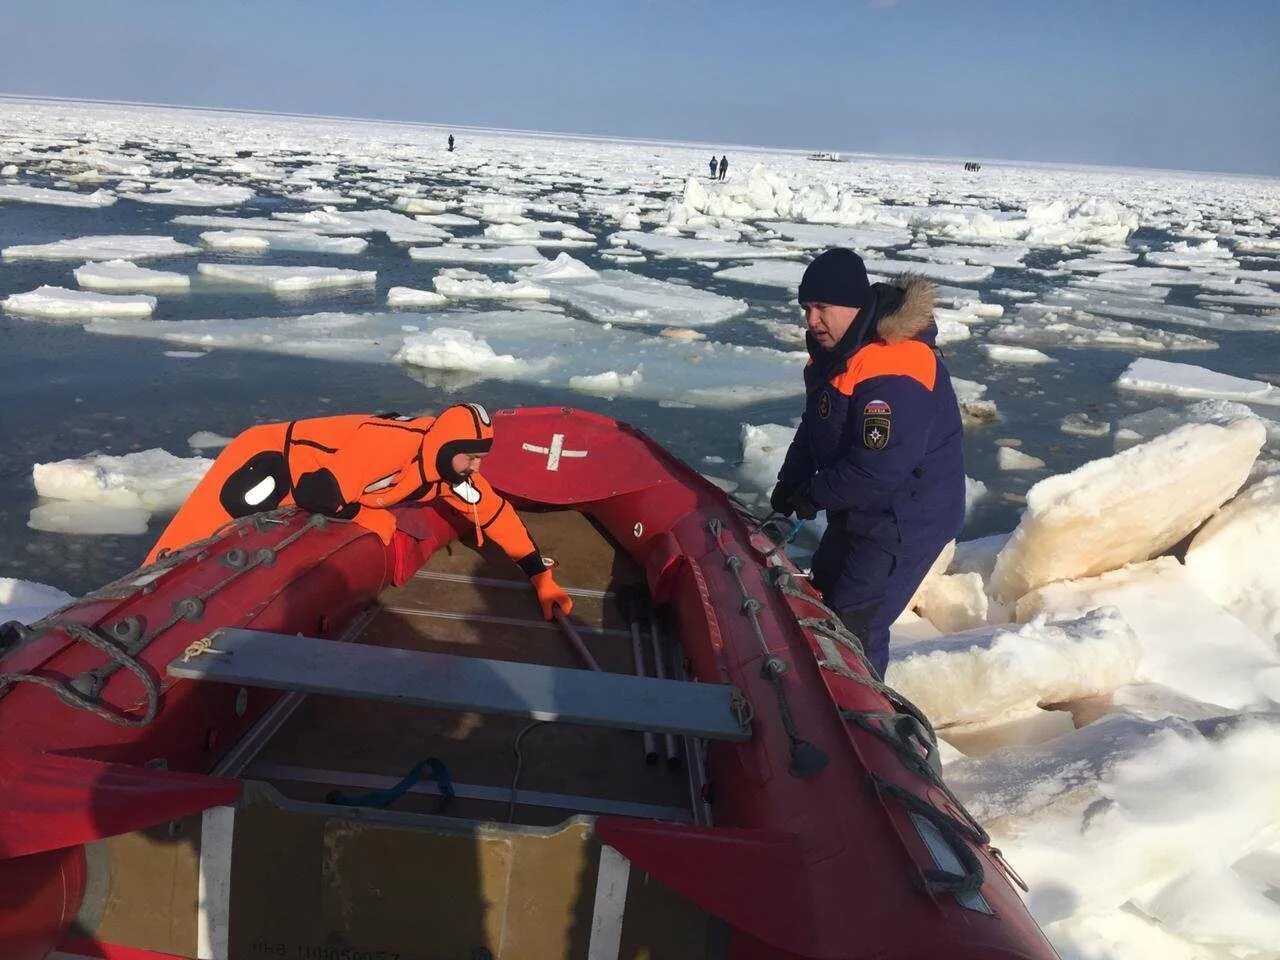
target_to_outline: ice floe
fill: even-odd
[[[353,255],[362,253],[368,248],[368,241],[359,237],[324,236],[303,231],[236,230],[206,231],[200,235],[201,242],[211,249],[242,251],[258,253],[273,250]]]
[[[1195,585],[1211,599],[1233,614],[1262,637],[1280,644],[1280,477],[1272,476],[1248,487],[1230,501],[1197,532],[1186,552],[1185,565]]]
[[[1065,308],[1049,308],[1025,304],[1019,306],[1016,320],[991,328],[991,338],[1015,344],[1043,346],[1095,347],[1138,351],[1175,350],[1205,350],[1217,348],[1215,342],[1189,334],[1169,331]]]
[[[115,507],[134,507],[157,512],[170,512],[179,507],[213,462],[201,457],[180,458],[159,448],[118,456],[95,454],[82,458],[35,464],[32,473],[36,493],[45,498],[86,502]]]
[[[176,180],[154,181],[146,193],[122,193],[121,197],[142,203],[194,207],[219,207],[240,205],[254,198],[253,189],[237,185],[206,183],[186,179]]]
[[[1001,446],[997,453],[997,461],[999,469],[1003,471],[1025,471],[1038,470],[1044,468],[1045,464],[1043,460],[1011,447]]]
[[[1223,374],[1203,367],[1148,358],[1138,358],[1117,379],[1117,386],[1131,391],[1196,398],[1216,398],[1265,404],[1280,405],[1280,387],[1260,381]]]
[[[122,259],[135,260],[185,255],[197,252],[197,248],[167,237],[140,235],[100,235],[66,239],[43,244],[9,246],[0,251],[0,256],[6,259],[82,260],[86,261]]]
[[[306,291],[316,289],[335,288],[372,285],[376,280],[376,272],[340,268],[313,266],[276,266],[203,263],[196,268],[199,274],[209,279],[232,284],[267,288],[282,293]]]
[[[147,532],[151,511],[140,507],[114,506],[93,502],[53,500],[39,504],[31,509],[27,526],[37,531],[78,535],[104,535],[137,536]]]
[[[1085,577],[1148,558],[1172,546],[1197,527],[1242,486],[1266,436],[1259,421],[1247,418],[1226,425],[1192,424],[1108,458],[1092,461],[1070,472],[1039,481],[1027,494],[1027,507],[1010,540],[1000,552],[991,579],[990,590],[1010,603],[1036,587],[1055,581]]]
[[[156,298],[144,295],[119,295],[61,288],[46,285],[29,292],[11,295],[2,302],[6,313],[41,318],[72,319],[91,317],[149,317],[157,304]]]
[[[799,285],[807,265],[787,260],[772,260],[745,264],[716,271],[713,275],[720,279],[728,280],[763,286],[779,287],[793,291],[798,291]]]
[[[1012,364],[1033,365],[1054,362],[1054,358],[1049,356],[1038,350],[1029,347],[1009,346],[997,344],[984,344],[983,349],[989,359],[995,362]]]
[[[1040,745],[1009,748],[984,757],[956,760],[946,766],[947,779],[969,811],[988,827],[994,840],[1029,884],[1028,906],[1052,938],[1073,939],[1079,927],[1112,916],[1130,901],[1156,892],[1209,865],[1228,866],[1268,841],[1277,822],[1274,798],[1280,794],[1280,725],[1266,719],[1192,722],[1179,719],[1153,721],[1113,714],[1072,733]],[[1179,957],[1167,948],[1179,940],[1156,929],[1144,936],[1129,934],[1153,952],[1118,951],[1080,954],[1087,957]],[[1187,943],[1185,957],[1208,960],[1212,955]]]
[[[1099,610],[1073,618],[1063,617],[1049,623],[1044,616],[1024,625],[986,627],[895,647],[886,680],[923,710],[937,728],[1004,721],[1034,713],[1041,706],[1109,692],[1133,680],[1141,652],[1129,624],[1115,611]]]
[[[73,600],[72,596],[57,588],[43,584],[7,577],[0,577],[0,623],[14,620],[28,625],[43,618]]]
[[[83,289],[98,291],[150,291],[161,292],[187,290],[190,286],[190,278],[183,274],[144,268],[129,260],[112,260],[88,263],[73,270],[77,282]]]
[[[749,307],[744,301],[623,270],[596,271],[562,252],[553,262],[526,267],[517,271],[517,276],[537,288],[546,289],[551,299],[582,311],[597,321],[677,327],[695,327],[712,325],[745,313]]]
[[[83,208],[100,208],[110,206],[116,202],[116,194],[106,190],[97,190],[91,193],[43,188],[22,184],[0,184],[0,202],[17,202]]]
[[[803,352],[650,336],[543,311],[447,312],[419,315],[398,311],[382,313],[323,313],[292,317],[168,321],[161,324],[120,320],[93,320],[84,329],[95,334],[152,338],[197,347],[259,350],[318,358],[403,363],[428,369],[466,369],[434,365],[436,332],[440,327],[465,331],[497,355],[518,357],[524,363],[507,378],[568,387],[569,377],[643,369],[644,378],[634,395],[700,406],[733,407],[766,399],[799,396],[803,390],[801,370],[807,356]],[[405,326],[418,327],[422,332],[405,331]]]
[[[1196,573],[1169,556],[1165,556],[1091,577],[1048,584],[1023,596],[1016,605],[1017,619],[1073,617],[1089,610],[1106,607],[1117,609],[1131,628],[1142,651],[1140,665],[1134,675],[1136,680],[1157,683],[1184,696],[1231,711],[1268,704],[1267,693],[1280,677],[1280,657],[1274,645],[1207,596],[1198,586]]]
[[[617,245],[625,245],[648,253],[660,259],[716,260],[757,259],[776,257],[799,257],[803,252],[791,246],[777,246],[757,245],[717,239],[701,239],[672,234],[623,230],[611,235],[609,241]]]
[[[550,300],[550,292],[547,287],[528,282],[499,282],[484,274],[463,268],[447,268],[437,273],[432,282],[439,294],[451,298],[507,299],[524,300]]]
[[[486,264],[510,266],[540,264],[548,261],[536,248],[528,245],[518,245],[498,247],[468,247],[459,242],[450,242],[437,247],[411,247],[408,253],[412,259],[425,262]]]
[[[450,298],[441,293],[413,288],[399,286],[390,288],[387,295],[387,301],[389,306],[416,307],[432,307],[447,304]]]

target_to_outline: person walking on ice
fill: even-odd
[[[725,179],[728,167],[727,155],[723,155],[720,159],[718,168],[720,181],[724,181]]]
[[[711,179],[715,181],[717,174],[717,158],[714,154],[710,159],[709,166]]]

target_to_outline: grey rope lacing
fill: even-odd
[[[790,761],[789,771],[793,776],[804,777],[815,775],[828,765],[830,759],[820,749],[800,736],[791,712],[782,677],[790,667],[785,660],[770,650],[759,621],[759,612],[763,606],[760,600],[749,593],[742,575],[743,559],[726,551],[720,540],[723,524],[719,519],[714,518],[707,522],[707,528],[725,557],[725,565],[735,579],[743,598],[741,611],[748,619],[763,654],[761,665],[761,676],[770,684],[774,691],[783,728],[789,740]]]
[[[112,625],[105,635],[96,628],[58,619],[43,620],[24,632],[23,643],[51,631],[61,631],[73,639],[101,650],[109,657],[108,662],[67,681],[31,673],[0,673],[0,697],[15,683],[29,683],[52,690],[66,705],[89,712],[117,726],[144,727],[152,723],[158,710],[159,684],[138,657],[155,638],[183,620],[197,621],[203,614],[206,601],[237,579],[258,567],[273,565],[279,551],[291,545],[311,529],[324,527],[330,519],[317,514],[274,546],[257,550],[251,557],[241,548],[231,548],[221,559],[232,572],[202,592],[177,600],[169,617],[148,632],[140,618],[127,617]],[[270,525],[284,523],[291,510],[284,509],[243,517],[223,525],[213,535],[160,558],[157,562],[164,573],[214,543],[231,529],[251,525],[262,532]],[[103,706],[98,697],[107,680],[122,668],[137,675],[144,688],[144,710],[139,716]],[[133,574],[84,599],[129,599],[143,590],[131,582]],[[132,587],[126,594],[118,591],[123,584]]]
[[[140,716],[113,710],[98,703],[95,694],[82,692],[73,681],[66,681],[29,673],[21,673],[0,675],[0,694],[14,683],[29,683],[50,689],[65,703],[74,708],[85,710],[115,725],[127,727],[143,727],[149,725],[155,717],[158,707],[159,690],[157,682],[148,669],[121,646],[98,633],[95,628],[68,622],[51,624],[74,638],[103,652],[119,667],[127,669],[139,678],[145,693],[145,708]]]
[[[846,627],[834,610],[818,598],[795,587],[796,575],[776,566],[770,581],[781,593],[811,605],[821,616],[796,618],[798,625],[809,630],[823,653],[819,666],[871,689],[886,699],[896,712],[838,710],[842,719],[869,733],[891,748],[905,768],[940,791],[960,817],[953,816],[907,790],[872,775],[878,791],[927,819],[953,842],[965,873],[958,875],[941,871],[924,871],[927,887],[961,895],[978,890],[984,879],[983,865],[963,841],[986,847],[1023,891],[1028,887],[991,844],[988,833],[972,816],[943,779],[936,734],[926,715],[910,700],[880,680],[867,659],[861,639]],[[768,520],[762,522],[743,509],[739,510],[746,521],[755,524],[755,530],[767,536]],[[852,653],[863,669],[862,673],[850,668],[837,645]],[[776,547],[765,555],[767,559],[777,552]]]

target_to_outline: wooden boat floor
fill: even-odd
[[[435,756],[444,762],[455,782],[510,789],[515,769],[514,738],[531,723],[524,719],[445,711],[333,697],[309,696],[263,750],[256,763],[378,775],[398,779],[420,760]],[[567,667],[583,667],[561,630],[542,620],[534,593],[519,570],[501,553],[486,546],[479,551],[456,542],[434,555],[423,571],[509,581],[519,588],[418,577],[378,597],[379,611],[359,638],[361,643]],[[538,724],[521,741],[520,789],[689,809],[690,797],[683,763],[672,770],[662,757],[656,766],[645,765],[640,733],[560,724]],[[607,591],[644,582],[639,568],[575,510],[521,514],[543,553],[557,560],[556,578],[565,588]],[[582,631],[583,640],[605,671],[634,674],[630,633],[612,598],[574,596],[573,619],[582,625],[620,631],[614,636]],[[506,821],[507,803],[458,799],[444,812],[455,816]],[[537,825],[557,824],[573,814],[575,810],[519,805],[514,822]],[[297,799],[320,800],[336,785],[272,779],[279,790]],[[395,809],[434,812],[437,800],[430,795],[412,794],[395,801]],[[520,619],[521,625],[483,622],[484,616]],[[424,615],[439,612],[466,614],[461,620]],[[362,788],[340,788],[353,795]]]

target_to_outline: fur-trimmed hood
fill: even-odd
[[[933,314],[936,297],[935,285],[919,274],[905,273],[892,277],[886,282],[873,285],[872,290],[875,296],[872,306],[856,318],[843,338],[830,350],[820,347],[811,334],[806,331],[806,345],[810,355],[819,366],[815,372],[823,375],[827,367],[850,356],[863,346],[878,339],[890,344],[917,338],[933,346],[936,336]]]
[[[918,274],[904,273],[891,278],[888,283],[875,285],[878,295],[876,307],[876,336],[887,343],[896,343],[918,337],[934,324],[933,312],[936,300],[935,286],[931,281]]]

